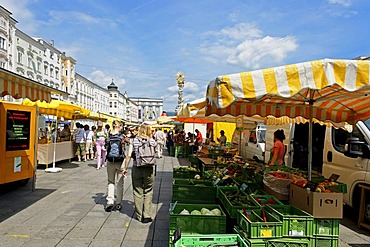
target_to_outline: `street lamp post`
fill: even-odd
[[[176,75],[177,84],[179,89],[178,94],[178,104],[176,108],[176,112],[178,112],[181,108],[183,104],[183,90],[185,81],[185,77],[184,73],[180,71]]]

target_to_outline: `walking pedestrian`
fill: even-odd
[[[108,177],[107,202],[106,211],[109,212],[114,209],[119,210],[122,208],[121,204],[123,196],[124,182],[124,177],[127,175],[123,172],[125,168],[127,173],[127,167],[125,166],[125,162],[124,137],[122,133],[123,123],[117,120],[113,120],[113,125],[111,131],[108,136],[107,141],[108,145],[107,152],[107,173]]]
[[[97,159],[97,165],[96,169],[100,169],[101,167],[105,167],[106,153],[105,142],[106,144],[107,133],[105,128],[103,128],[103,124],[102,122],[98,122],[98,127],[96,133],[96,141]]]
[[[154,138],[158,145],[157,148],[157,152],[158,158],[162,158],[163,150],[163,148],[166,142],[166,136],[162,130],[161,132],[160,128],[158,131],[157,129],[154,135]]]
[[[90,131],[90,129],[89,125],[86,124],[84,127],[86,143],[86,160],[93,160],[94,155],[93,144],[94,132],[92,131]]]
[[[152,216],[152,203],[154,180],[154,172],[153,165],[138,166],[137,158],[138,150],[139,146],[144,142],[149,142],[150,146],[155,148],[157,144],[153,138],[151,138],[151,131],[150,127],[142,124],[139,128],[137,136],[131,140],[127,154],[125,166],[122,172],[123,175],[127,174],[127,169],[132,155],[133,158],[132,175],[131,174],[132,179],[133,191],[135,210],[137,220],[144,223],[148,223],[153,221]],[[153,158],[154,160],[154,153]]]
[[[85,139],[84,134],[83,125],[78,122],[75,124],[76,128],[73,135],[73,141],[76,143],[77,147],[76,156],[78,157],[78,161],[86,161],[85,156]]]

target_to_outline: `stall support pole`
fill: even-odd
[[[53,151],[53,166],[54,167],[45,169],[45,172],[55,173],[63,171],[62,170],[62,168],[57,168],[55,167],[56,153],[56,146],[58,130],[58,112],[59,108],[57,108],[55,128],[54,136]],[[59,96],[59,101],[60,99],[60,94]]]

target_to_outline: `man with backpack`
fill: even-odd
[[[127,170],[131,157],[133,158],[132,177],[133,193],[136,217],[138,221],[145,223],[149,223],[153,221],[152,216],[152,203],[154,180],[154,167],[156,163],[155,155],[156,153],[157,142],[153,139],[150,127],[146,125],[141,125],[138,130],[136,137],[132,139],[128,150],[125,165],[122,174],[127,175]]]
[[[108,136],[106,140],[107,148],[107,152],[106,156],[107,162],[108,187],[107,192],[107,205],[105,209],[108,213],[114,209],[119,210],[122,208],[121,204],[123,196],[124,182],[124,177],[127,172],[127,167],[125,167],[125,159],[126,157],[124,147],[124,137],[121,132],[123,125],[121,121],[113,120],[113,127]]]

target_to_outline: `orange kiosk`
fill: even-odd
[[[36,154],[37,136],[37,116],[36,111],[37,107],[26,106],[10,103],[0,102],[0,129],[6,131],[1,131],[0,142],[0,165],[0,184],[23,180],[27,181],[34,176],[35,170],[37,163],[35,155]]]
[[[31,177],[35,177],[37,164],[38,115],[38,106],[25,106],[18,104],[2,102],[0,104],[0,184],[3,184],[18,181],[28,181]],[[68,95],[67,93],[47,86],[2,68],[0,68],[0,96],[3,97],[9,95],[16,99],[27,98],[33,101],[39,100],[51,102],[51,94]],[[33,189],[35,184],[35,179],[33,179]]]

